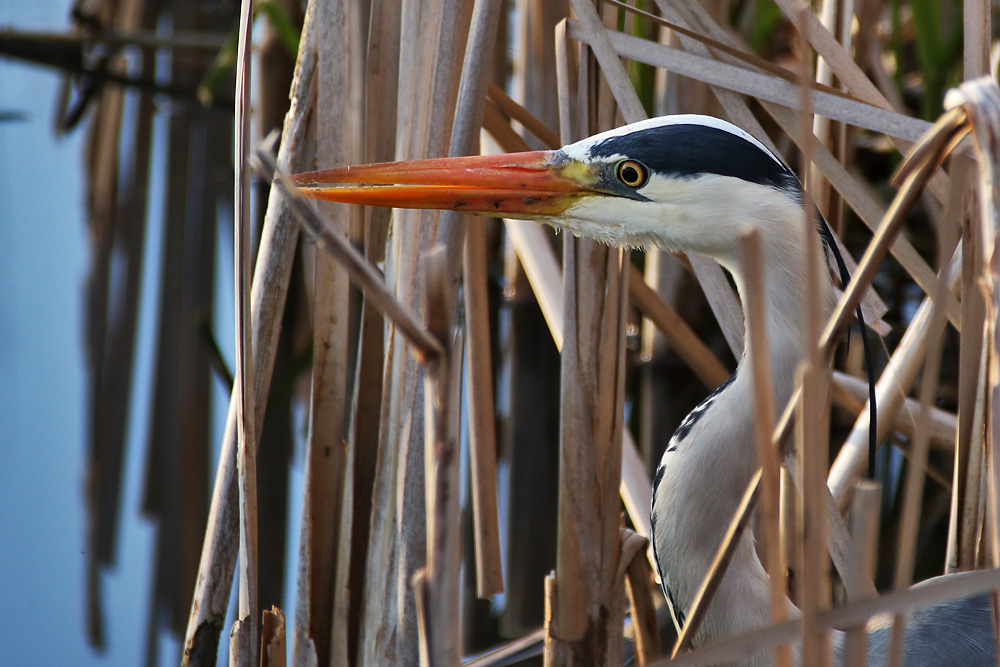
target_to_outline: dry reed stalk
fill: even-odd
[[[858,265],[858,269],[841,298],[823,333],[821,344],[827,355],[831,352],[833,344],[844,331],[853,311],[861,300],[861,295],[870,283],[879,265],[886,255],[900,227],[903,217],[914,203],[922,185],[927,182],[943,157],[964,135],[967,130],[962,122],[961,114],[949,112],[942,116],[916,146],[897,173],[902,183],[880,226]]]
[[[427,528],[427,563],[414,578],[415,595],[418,601],[418,619],[421,627],[420,646],[420,664],[424,667],[447,667],[458,664],[460,656],[459,611],[459,578],[461,567],[459,457],[461,373],[463,354],[462,338],[459,334],[450,344],[453,317],[447,291],[450,269],[444,246],[438,245],[425,255],[426,297],[426,321],[429,332],[445,346],[446,354],[429,361],[425,366],[425,464]]]
[[[963,80],[967,81],[990,74],[990,50],[992,14],[987,5],[973,0],[964,0],[963,5]]]
[[[658,658],[661,652],[659,632],[654,597],[654,589],[651,585],[653,577],[650,560],[638,556],[639,552],[648,551],[649,540],[632,531],[622,528],[622,559],[627,568],[624,575],[627,596],[631,613],[635,655],[637,664],[643,666]]]
[[[230,659],[231,665],[256,666],[258,662],[257,610],[259,606],[257,584],[258,573],[256,433],[254,395],[252,383],[253,356],[251,334],[250,294],[251,230],[249,211],[249,106],[250,47],[252,36],[250,0],[242,0],[240,9],[235,106],[235,175],[234,266],[236,341],[236,371],[233,391],[236,402],[237,457],[239,509],[239,593],[237,629],[233,629]]]
[[[983,455],[983,441],[976,423],[978,389],[983,380],[984,335],[973,332],[985,332],[985,296],[976,283],[977,277],[974,265],[976,253],[963,253],[960,283],[962,311],[962,329],[965,333],[959,341],[957,432],[954,441],[955,451],[947,553],[945,567],[945,574],[975,568],[976,539],[982,522],[978,517],[979,504],[967,500],[977,498],[980,479],[978,473]],[[948,209],[961,217],[954,222],[961,230],[961,243],[963,247],[973,247],[972,221],[977,215],[977,200],[972,175],[973,163],[969,160],[956,156],[953,160],[953,180],[962,187],[955,194],[961,198],[961,209],[956,201]]]
[[[537,225],[509,219],[505,221],[508,233],[525,268],[530,283],[545,316],[556,347],[561,351],[563,344],[563,322],[564,302],[562,296],[556,288],[561,282],[560,269],[554,254]],[[621,484],[620,494],[628,515],[639,534],[645,537],[650,535],[648,509],[651,503],[651,480],[638,454],[634,439],[626,426],[623,431]],[[655,568],[655,560],[650,546],[649,555],[650,562]]]
[[[771,436],[774,432],[775,410],[771,370],[771,356],[767,335],[766,306],[764,302],[763,261],[759,231],[752,229],[745,232],[741,240],[741,265],[746,297],[744,310],[747,321],[747,341],[752,361],[749,371],[752,375],[754,392],[754,433],[758,465],[761,470],[760,496],[762,540],[766,557],[766,569],[769,573],[772,623],[780,623],[787,619],[787,572],[780,536],[780,462],[776,452],[771,446]],[[776,666],[785,667],[792,664],[791,646],[778,645],[774,655]]]
[[[418,660],[415,602],[410,587],[411,578],[423,564],[426,549],[425,540],[422,416],[418,408],[422,403],[422,372],[405,349],[397,332],[390,326],[384,366],[383,405],[379,429],[379,443],[372,497],[371,533],[364,584],[358,663],[362,665],[375,665],[398,660],[413,664]],[[386,260],[387,275],[392,282],[393,290],[403,302],[420,309],[422,288],[416,278],[416,255],[432,244],[436,215],[401,211],[395,213],[394,230],[390,237]],[[396,141],[421,134],[404,127],[403,117],[417,112],[413,104],[400,103]],[[425,150],[404,148],[401,159],[423,156]],[[406,77],[400,70],[401,85]],[[400,86],[400,96],[407,92]],[[403,26],[409,22],[404,14]]]
[[[913,186],[925,179],[934,165],[966,132],[960,112],[948,111],[936,125],[932,133],[915,148],[929,154],[923,155],[911,154],[901,171],[909,165],[910,171],[916,170],[920,174],[908,173],[906,182],[887,213],[887,219],[912,204],[917,191]],[[855,447],[843,449],[831,471],[830,484],[841,503],[845,502],[844,494],[849,487],[848,482],[857,478],[864,463],[865,454],[857,443],[861,440],[852,436],[849,440]],[[922,327],[929,325],[928,311],[932,300],[928,297],[908,329],[907,334],[914,330],[913,345],[918,347],[912,351],[901,344],[894,355],[911,361],[922,356],[922,350],[917,348],[923,343],[924,333]],[[898,373],[883,376],[886,380],[886,404],[882,409],[894,416],[903,395],[889,384],[899,375],[903,380],[909,378],[912,383],[912,375],[905,375],[900,368]],[[957,279],[955,268],[960,262],[960,247],[949,265],[950,277],[942,276],[942,280],[950,286],[952,280]],[[937,295],[943,294],[944,290],[938,290]],[[904,383],[903,388],[908,387],[910,383]],[[913,369],[915,374],[915,366],[906,366]]]
[[[286,309],[274,364],[274,374],[279,388],[268,408],[265,421],[257,425],[261,435],[257,438],[258,542],[258,603],[261,610],[284,604],[285,574],[293,565],[288,553],[290,487],[289,464],[292,458],[293,400],[280,388],[296,363],[293,320],[296,310],[294,294],[291,308]],[[252,86],[256,86],[254,143],[258,143],[266,133],[281,127],[288,105],[297,48],[290,51],[282,33],[271,19],[258,24],[255,77]],[[252,184],[254,238],[259,240],[259,231],[263,225],[269,189],[263,182]],[[280,7],[294,24],[300,26],[304,7],[294,0],[276,0],[272,8]]]
[[[868,480],[864,480],[857,483],[851,510],[851,532],[855,547],[850,575],[873,579],[877,565],[878,549],[879,508],[880,488],[877,483]],[[847,665],[864,667],[867,657],[867,628],[861,624],[850,628],[846,631],[843,656]]]
[[[485,228],[479,224],[471,226],[466,235],[463,261],[465,280],[464,288],[467,338],[466,351],[469,379],[467,386],[469,394],[469,450],[471,471],[470,477],[473,517],[477,594],[482,599],[503,591],[497,499],[496,435],[490,340],[486,264],[486,250]]]
[[[238,548],[237,494],[235,475],[236,449],[236,415],[234,398],[230,404],[192,606],[185,637],[183,663],[193,665],[213,663],[228,604]],[[253,384],[255,396],[255,421],[261,421],[269,390],[281,321],[299,229],[280,197],[272,196],[269,200],[251,293],[252,337],[254,344]],[[291,107],[286,115],[279,161],[295,171],[307,169],[311,161],[311,134],[314,129],[309,99],[313,93],[315,41],[310,19],[311,11],[307,11],[291,97]]]
[[[533,222],[509,219],[505,219],[505,228],[509,237],[513,244],[533,290],[557,348],[561,349],[563,344],[563,327],[564,319],[562,295],[554,288],[562,282],[561,268],[541,228]]]
[[[287,662],[286,655],[286,633],[285,616],[279,608],[273,607],[263,612],[261,632],[261,667],[285,667]]]
[[[340,553],[337,548],[345,486],[350,486],[345,437],[348,406],[350,284],[347,273],[328,253],[315,253],[312,269],[312,365],[305,473],[299,547],[299,561],[295,623],[292,635],[293,662],[307,661],[311,652],[320,663],[328,663],[336,650],[340,659],[346,659],[346,645],[331,642],[334,604],[339,591],[333,586]],[[315,16],[318,29],[317,69],[323,73],[317,88],[316,109],[317,137],[315,150],[317,163],[333,167],[360,161],[361,109],[360,70],[363,57],[361,6],[352,0],[320,4]],[[358,227],[358,208],[345,205],[325,203],[319,207],[342,235]]]
[[[831,219],[828,200],[829,184],[823,181],[819,169],[811,163],[807,174],[809,181],[807,186],[812,192],[813,199],[818,209],[831,225],[833,229],[837,228],[836,221]],[[822,0],[820,12],[820,19],[825,28],[836,36],[838,32],[837,27],[839,25],[838,16],[841,12],[848,12],[848,17],[854,13],[844,4],[852,4],[849,0],[845,3],[835,0]],[[827,146],[831,145],[831,139],[837,128],[828,118],[818,115],[812,118],[812,133],[817,144]],[[829,87],[833,82],[832,70],[823,58],[819,57],[816,62],[815,83]],[[845,51],[850,52],[850,32],[840,33]]]
[[[232,667],[247,667],[253,664],[249,660],[247,656],[250,649],[249,638],[250,631],[249,623],[237,618],[234,622],[230,632],[229,639],[228,664]]]
[[[559,353],[546,339],[552,331],[550,313],[540,316],[522,266],[514,250],[509,230],[503,248],[504,290],[511,326],[497,339],[504,352],[501,373],[510,380],[498,388],[498,407],[507,414],[500,423],[502,436],[501,455],[508,472],[507,485],[508,510],[502,536],[508,553],[519,553],[519,558],[510,558],[504,563],[505,605],[500,617],[500,629],[505,636],[529,632],[544,621],[544,590],[538,586],[556,562],[557,534],[553,528],[558,520],[558,451]],[[567,0],[552,0],[542,3],[519,0],[508,29],[514,46],[510,67],[512,93],[548,127],[558,127],[558,88],[556,80],[554,28],[568,9]],[[507,226],[516,225],[535,236],[539,244],[555,245],[554,235],[543,233],[533,223],[511,221]],[[554,267],[553,292],[560,297],[561,269]],[[486,105],[494,118],[504,116],[494,103]],[[563,315],[556,316],[561,329]],[[497,70],[506,71],[505,63]],[[540,148],[536,141],[531,148]]]
[[[160,609],[169,608],[171,630],[182,633],[198,571],[198,546],[204,540],[208,502],[212,382],[210,353],[207,349],[205,319],[214,309],[216,291],[215,272],[219,201],[231,202],[231,182],[202,178],[216,169],[230,170],[232,151],[232,119],[221,115],[216,117],[182,106],[169,116],[165,192],[171,193],[165,202],[165,232],[156,371],[156,386],[152,403],[145,485],[144,511],[159,518],[156,576]],[[199,77],[198,59],[191,54],[176,53],[171,56],[168,75],[174,84],[193,88]],[[204,16],[184,10],[173,13],[172,29],[205,28]],[[150,654],[156,653],[157,633],[150,633],[148,647]],[[235,521],[237,507],[234,482],[232,506]],[[237,535],[235,522],[231,535]],[[232,577],[234,564],[227,572]]]
[[[493,667],[497,665],[509,664],[510,658],[520,655],[525,651],[534,649],[544,642],[544,629],[539,628],[504,644],[468,661],[463,662],[463,667]]]
[[[562,350],[564,300],[555,287],[561,282],[558,263],[536,224],[513,220],[505,220],[508,232],[523,263],[531,285],[548,322],[551,335],[558,349]],[[648,510],[651,503],[651,480],[638,454],[634,439],[626,426],[623,431],[621,484],[620,494],[629,516],[640,535],[648,537],[650,533]],[[655,560],[650,547],[649,554],[650,563],[655,567]]]
[[[496,441],[487,288],[485,227],[477,223],[468,226],[469,218],[456,212],[442,212],[438,230],[438,242],[443,243],[450,258],[446,265],[450,275],[445,296],[449,304],[457,300],[459,268],[464,276],[467,343],[469,411],[468,421],[470,444],[471,480],[477,592],[482,599],[503,591],[500,552],[496,481]],[[477,0],[473,9],[469,39],[466,45],[454,124],[449,151],[450,155],[468,155],[477,149],[489,74],[499,21],[500,3],[496,0]],[[449,321],[453,321],[455,306],[448,308]]]
[[[616,0],[600,0],[604,3],[626,11],[628,16],[640,16],[671,31],[690,39],[688,46],[695,46],[695,42],[705,49],[701,53],[709,54],[708,47],[715,51],[723,53],[745,64],[764,71],[793,83],[799,84],[794,73],[751,52],[733,46],[730,42],[713,38],[707,34],[688,29],[682,21],[674,22]],[[848,94],[829,85],[817,81],[807,83],[810,88],[849,98]],[[661,3],[660,8],[665,14],[673,12],[677,7],[664,7]],[[623,30],[623,34],[629,34],[630,30]]]
[[[348,443],[347,465],[350,473],[346,476],[337,550],[337,569],[334,582],[335,590],[349,592],[335,597],[331,643],[339,651],[346,651],[348,660],[358,660],[365,574],[370,538],[383,386],[384,346],[387,328],[382,316],[367,296],[363,294],[361,311]],[[367,46],[365,55],[364,146],[366,162],[384,162],[394,159],[398,78],[400,19],[398,2],[376,0],[371,7]],[[371,263],[384,261],[391,211],[387,209],[364,207],[364,255]]]
[[[489,82],[487,90],[488,102],[496,107],[498,111],[510,118],[514,118],[523,125],[525,129],[536,137],[544,144],[550,147],[554,147],[560,144],[559,136],[533,114],[507,95],[502,89],[493,82]],[[484,129],[489,129],[484,121]]]
[[[624,57],[667,69],[675,73],[763,100],[794,108],[798,86],[780,77],[753,71],[616,31],[605,31],[605,38],[589,33],[582,17],[579,21],[569,21],[569,37],[590,43],[592,39],[606,39],[610,55]],[[847,123],[910,142],[915,141],[929,128],[929,123],[861,101],[822,91],[813,91],[816,98],[816,112],[831,119]]]
[[[802,344],[808,353],[796,373],[801,391],[795,434],[795,452],[799,468],[797,516],[797,524],[802,560],[795,565],[800,576],[799,599],[804,665],[830,665],[831,659],[828,629],[817,623],[817,614],[831,605],[827,537],[829,530],[824,503],[829,494],[825,484],[829,446],[829,405],[826,388],[829,384],[830,360],[816,344],[820,337],[823,317],[821,287],[826,269],[814,260],[822,255],[815,211],[812,186],[805,177],[812,163],[813,146],[816,142],[811,129],[815,120],[813,92],[807,85],[799,85],[798,126],[801,136],[799,145],[802,151],[804,215],[800,231],[802,247],[806,249],[799,275],[804,277]],[[812,53],[801,33],[797,44],[799,81],[803,83],[813,80]],[[810,8],[801,5],[799,13],[811,12]]]
[[[624,571],[618,527],[622,420],[622,403],[624,396],[624,350],[623,323],[627,274],[623,273],[623,252],[581,239],[565,237],[563,244],[563,286],[566,318],[561,363],[560,441],[558,544],[555,577],[550,586],[550,621],[546,625],[546,665],[614,664],[622,660],[620,627],[623,617]],[[560,97],[561,138],[564,142],[583,134],[588,125],[585,114],[571,114],[566,105],[572,98],[565,58],[558,70]],[[576,110],[587,104],[589,85],[578,84]],[[578,12],[583,4],[593,13],[592,4],[574,1]],[[556,52],[567,53],[564,44]]]
[[[648,511],[652,501],[651,481],[638,454],[635,441],[626,426],[622,436],[622,453],[619,492],[635,528],[644,537],[651,537],[651,528]],[[555,314],[564,315],[564,301],[551,286],[558,284],[558,272],[555,279],[545,280],[546,275],[550,276],[558,269],[551,247],[543,243],[525,244],[524,228],[519,238],[514,237],[519,256],[535,258],[526,262],[526,269],[530,266],[546,267],[546,271],[528,271],[529,278],[544,312],[552,311],[552,315],[546,315],[553,338],[558,348],[562,351],[564,317],[556,318]],[[571,79],[568,72],[572,71],[573,51],[568,48],[565,36],[565,21],[559,23],[556,30],[557,56],[557,71],[561,84],[559,88],[559,108],[562,127],[569,127],[572,122],[569,111],[572,96]],[[652,567],[657,568],[651,542],[646,555]]]
[[[434,446],[426,448],[428,493],[427,497],[428,533],[427,567],[418,571],[413,581],[419,608],[420,633],[418,643],[422,665],[451,665],[458,661],[458,579],[461,553],[458,530],[458,413],[461,358],[462,353],[460,339],[449,362],[439,342],[418,350],[418,356],[426,361],[428,413],[425,419],[427,441]],[[405,306],[391,301],[392,294],[372,281],[375,272],[351,246],[321,221],[280,171],[274,171],[276,181],[288,192],[307,229],[323,242],[323,248],[332,250],[349,269],[352,278],[363,284],[375,303],[399,325],[412,316],[405,314]],[[438,251],[428,259],[432,267],[429,271],[427,316],[430,332],[422,329],[416,340],[424,341],[428,335],[436,342],[448,332],[443,323],[446,305],[440,295],[445,280],[444,253]],[[267,170],[276,169],[269,156],[261,155]]]
[[[372,508],[385,508],[380,517],[373,512],[364,587],[358,663],[364,665],[391,662],[416,663],[419,658],[415,609],[410,580],[426,559],[426,516],[424,512],[423,399],[422,371],[402,347],[402,340],[395,336],[388,343],[384,371],[383,406],[372,498]],[[418,2],[402,4],[399,52],[408,56],[399,60],[396,158],[405,160],[446,154],[458,95],[462,60],[471,4],[446,0],[425,11]],[[437,230],[437,212],[400,211],[397,215],[386,260],[387,274],[399,299],[419,311],[423,306],[422,286],[419,277],[419,257],[433,244]]]
[[[997,249],[1000,205],[1000,164],[997,153],[1000,142],[1000,92],[994,79],[982,77],[961,85],[957,90],[949,91],[945,101],[945,107],[964,109],[969,119],[979,168],[978,173],[979,216],[972,226],[972,237],[978,250],[975,269],[986,298],[986,315],[984,364],[987,368],[982,393],[976,399],[984,426],[985,472],[985,523],[980,558],[991,563],[994,568],[1000,566],[1000,519],[998,507],[1000,500],[1000,469],[996,460],[997,444],[1000,439],[1000,373],[997,361],[1000,333],[997,324],[1000,313],[1000,255]],[[993,590],[992,597],[994,632],[1000,632],[998,613],[1000,609],[1000,594]]]

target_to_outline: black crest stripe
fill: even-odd
[[[758,146],[744,138],[726,130],[705,125],[691,124],[677,124],[648,128],[617,136],[610,137],[589,148],[589,155],[593,158],[621,155],[641,162],[654,171],[662,175],[678,177],[693,177],[708,174],[728,176],[784,190],[799,191],[798,181],[790,171]]]

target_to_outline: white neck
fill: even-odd
[[[689,418],[699,415],[689,429],[680,428],[668,447],[662,459],[653,504],[654,541],[665,584],[681,612],[686,612],[712,561],[728,525],[757,466],[753,438],[753,393],[749,373],[738,369],[728,386],[698,407]],[[801,220],[754,220],[748,215],[747,222],[762,230],[762,245],[765,249],[764,274],[768,332],[776,404],[780,410],[793,392],[795,369],[804,356],[803,323],[803,252],[798,231]],[[752,534],[745,532],[694,640],[699,645],[768,625],[770,613],[768,579],[755,551]],[[825,273],[821,291],[822,311],[825,316],[833,309],[835,292]],[[745,287],[731,255],[717,258],[733,273],[742,296]],[[749,658],[746,665],[769,664],[765,655],[758,661]],[[823,263],[822,256],[811,259]]]

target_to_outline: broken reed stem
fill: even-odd
[[[253,379],[252,334],[250,305],[250,273],[251,235],[249,212],[249,120],[250,100],[249,91],[251,27],[251,0],[241,0],[236,78],[235,127],[235,194],[234,247],[236,323],[236,405],[238,450],[239,540],[239,610],[237,623],[242,627],[232,633],[235,640],[230,659],[231,664],[256,666],[259,662],[257,655],[257,510],[255,413]]]
[[[741,237],[741,271],[744,284],[744,310],[747,323],[747,341],[754,398],[754,434],[758,464],[761,470],[761,527],[770,585],[771,619],[774,624],[785,621],[788,615],[786,565],[780,538],[780,463],[776,451],[771,445],[771,435],[774,430],[775,406],[767,328],[766,307],[764,300],[763,261],[759,231],[751,227]],[[775,651],[775,665],[783,667],[792,665],[791,646],[779,645]]]
[[[345,235],[331,229],[323,220],[287,175],[277,165],[269,150],[257,149],[258,162],[256,167],[263,177],[276,183],[289,199],[289,203],[302,225],[314,238],[318,247],[330,253],[344,266],[353,281],[364,291],[365,295],[380,312],[395,323],[413,347],[418,360],[425,362],[439,357],[445,352],[442,344],[428,332],[406,306],[400,302],[386,285],[380,272],[355,249]]]
[[[874,579],[878,553],[879,514],[880,488],[877,482],[866,480],[857,482],[851,510],[850,525],[854,548],[852,555],[852,566],[849,570],[849,576]],[[847,666],[865,667],[867,651],[867,629],[863,624],[849,628],[846,632],[843,657]]]
[[[261,629],[261,658],[260,667],[285,667],[287,661],[286,646],[286,625],[284,613],[277,606],[272,606],[270,610],[264,610]]]
[[[414,590],[417,623],[418,651],[420,666],[425,667],[433,664],[431,657],[430,638],[432,632],[429,605],[427,598],[427,567],[418,569],[414,574],[411,583]]]

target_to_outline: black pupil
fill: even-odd
[[[640,179],[640,175],[637,169],[631,165],[627,165],[622,168],[621,175],[624,182],[628,184],[636,184]]]

